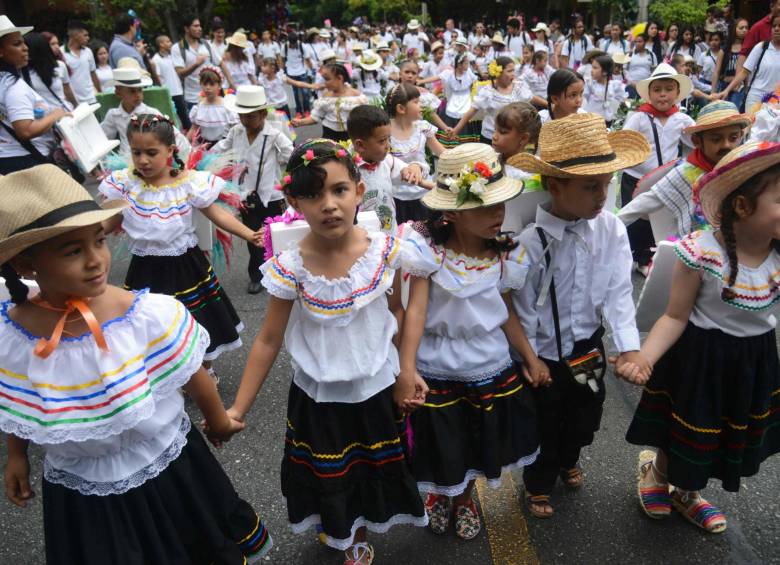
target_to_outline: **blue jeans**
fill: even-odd
[[[293,86],[293,94],[296,108],[296,112],[304,113],[311,111],[310,100],[310,94],[308,89],[304,89],[299,87]],[[309,83],[311,82],[308,76],[304,74],[305,75],[292,76],[288,75],[291,79]]]

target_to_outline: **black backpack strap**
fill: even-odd
[[[662,159],[662,154],[660,145],[660,141],[656,125],[655,125],[653,117],[648,113],[646,113],[649,120],[652,128],[658,164],[659,168],[663,164]]]
[[[562,350],[562,342],[556,292],[554,277],[551,277],[549,289],[556,341],[556,345],[559,359],[560,362],[564,360]],[[545,253],[545,262],[548,270],[552,269],[551,262],[551,258],[546,237],[542,228],[537,225],[536,229],[542,244],[542,248]]]
[[[746,103],[747,97],[753,85],[757,75],[760,68],[761,63],[767,50],[769,45],[769,41],[764,41],[762,44],[762,49],[757,62],[756,66],[754,70],[751,74],[750,81],[744,94],[740,110],[740,112],[744,113],[746,108]]]

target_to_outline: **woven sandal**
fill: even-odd
[[[469,499],[468,503],[455,506],[455,534],[462,539],[466,540],[470,540],[476,537],[481,530],[481,521],[475,504],[473,499]]]
[[[671,513],[671,497],[668,482],[657,482],[656,478],[662,474],[654,467],[655,452],[648,450],[644,450],[639,454],[637,492],[640,505],[645,514],[654,519],[662,519],[668,517]]]
[[[344,565],[371,565],[374,558],[374,550],[372,546],[365,542],[359,542],[349,547],[345,552],[345,558]]]
[[[530,514],[535,517],[541,519],[550,519],[554,514],[554,510],[550,503],[550,495],[536,495],[526,494],[525,498],[526,506]],[[534,508],[534,506],[545,506],[551,509],[549,513],[540,511]]]
[[[443,495],[438,495],[430,493],[427,497],[425,503],[425,507],[429,520],[429,527],[431,531],[439,535],[445,534],[450,523],[452,506],[450,498]]]
[[[576,465],[575,467],[568,469],[562,469],[559,471],[559,475],[565,486],[571,489],[577,489],[581,488],[584,482],[584,474],[580,466]]]
[[[675,489],[672,494],[671,500],[674,507],[684,517],[693,524],[710,533],[716,534],[724,532],[727,528],[726,517],[722,511],[705,500],[698,491],[691,492]]]

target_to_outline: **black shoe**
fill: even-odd
[[[258,294],[262,291],[263,287],[262,282],[260,281],[250,281],[247,290],[248,293],[253,295]]]

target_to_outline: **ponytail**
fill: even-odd
[[[179,173],[185,169],[185,165],[179,155],[178,148],[173,150],[173,163],[178,167],[171,169],[171,176],[176,177]]]
[[[22,281],[16,270],[12,267],[10,263],[6,262],[1,266],[0,271],[5,281],[5,285],[8,290],[13,303],[19,305],[25,303],[29,292],[29,288]]]

